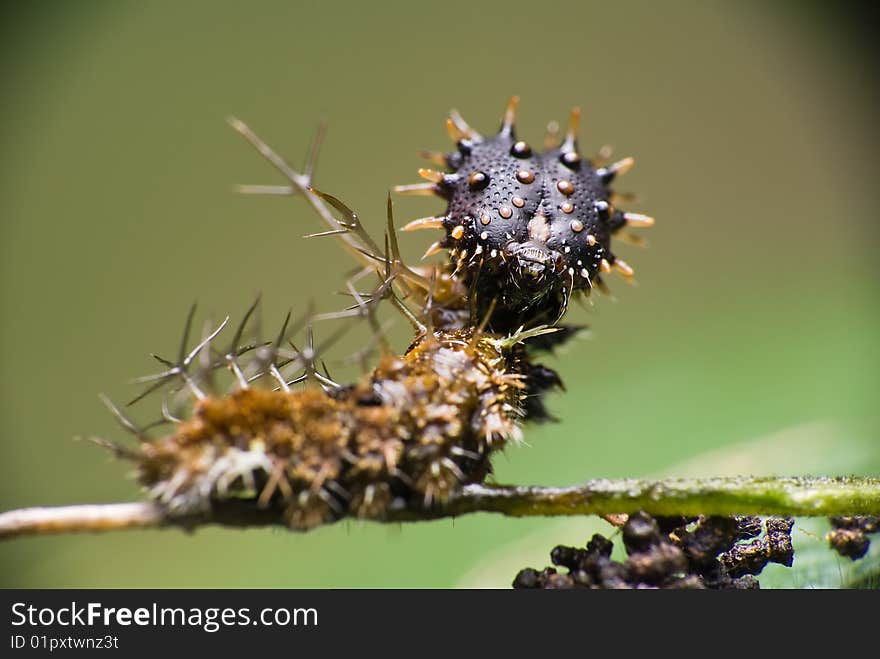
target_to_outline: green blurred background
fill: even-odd
[[[331,125],[315,182],[359,210],[367,225],[380,233],[387,188],[416,180],[417,148],[448,148],[442,118],[454,106],[480,131],[494,130],[508,96],[521,94],[520,135],[537,143],[548,119],[564,119],[571,104],[584,107],[582,145],[591,152],[610,142],[619,156],[637,155],[637,166],[617,187],[638,192],[641,202],[628,208],[657,216],[647,251],[621,245],[617,252],[637,268],[637,288],[613,280],[616,301],[600,298],[591,312],[575,307],[569,320],[590,324],[593,334],[549,361],[561,370],[569,391],[548,401],[562,422],[527,429],[525,445],[495,459],[498,482],[569,485],[592,477],[698,473],[878,473],[877,423],[877,86],[867,41],[828,6],[778,2],[441,2],[435,3],[221,2],[5,3],[2,24],[0,218],[0,507],[134,500],[140,496],[126,466],[73,436],[94,435],[127,440],[95,396],[101,390],[120,402],[133,394],[127,379],[153,370],[149,352],[173,353],[187,306],[195,299],[213,318],[240,314],[261,290],[267,327],[274,327],[289,306],[335,308],[348,259],[329,239],[303,243],[301,235],[322,228],[300,199],[237,197],[234,183],[282,183],[279,177],[223,121],[235,113],[299,165],[319,118]],[[557,541],[584,541],[590,522],[567,522],[570,538],[552,534],[559,521],[478,516],[398,527],[347,521],[303,535],[276,531],[158,531],[25,539],[0,544],[0,586],[341,587],[508,585],[517,565],[543,564]],[[542,540],[516,554],[509,569],[484,580],[472,576],[527,536]],[[435,199],[398,199],[398,222],[442,210]],[[420,255],[428,240],[423,234],[403,238],[408,254]],[[156,399],[140,406],[141,419],[155,416]],[[399,322],[394,340],[404,348],[407,334]],[[358,341],[356,337],[336,348],[339,358]]]

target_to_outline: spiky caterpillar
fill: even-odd
[[[606,166],[585,159],[579,151],[576,137],[581,110],[573,108],[567,133],[561,144],[551,134],[544,153],[536,153],[528,143],[517,139],[514,122],[518,97],[509,102],[499,133],[486,138],[475,131],[454,111],[446,125],[458,149],[447,155],[437,153],[425,155],[434,162],[445,165],[449,171],[418,170],[430,183],[397,187],[400,193],[437,195],[449,202],[444,216],[423,218],[407,225],[407,229],[444,228],[446,235],[429,249],[429,253],[448,248],[464,283],[471,291],[471,305],[479,315],[487,313],[490,304],[496,305],[489,326],[501,332],[525,325],[557,322],[565,311],[573,293],[604,287],[601,274],[615,269],[626,278],[633,277],[633,269],[611,251],[611,237],[625,227],[651,226],[654,218],[620,210],[613,205],[620,197],[610,187],[615,178],[633,166],[632,157]]]
[[[423,507],[442,502],[464,484],[482,481],[491,470],[490,455],[518,437],[522,419],[547,419],[542,393],[561,384],[557,373],[531,360],[533,351],[547,349],[571,335],[565,328],[542,325],[543,320],[559,321],[572,291],[561,290],[559,274],[553,236],[535,228],[538,221],[552,229],[543,193],[514,204],[532,216],[518,215],[514,223],[525,224],[526,235],[516,229],[511,236],[524,239],[514,245],[503,231],[492,235],[505,256],[495,263],[493,249],[486,254],[489,262],[466,260],[468,235],[456,221],[469,202],[450,194],[450,214],[441,222],[454,242],[449,263],[414,267],[404,264],[396,240],[390,198],[384,251],[363,228],[356,214],[338,199],[313,189],[310,176],[295,171],[239,121],[232,125],[290,180],[292,187],[249,186],[243,191],[273,194],[304,194],[330,230],[317,234],[336,237],[364,268],[346,283],[355,304],[346,311],[324,315],[325,319],[366,318],[377,333],[376,310],[381,301],[388,301],[412,323],[417,336],[402,357],[385,354],[376,368],[356,384],[343,386],[319,371],[311,333],[305,350],[283,351],[287,322],[275,342],[241,346],[242,331],[254,307],[248,311],[228,350],[216,350],[215,340],[225,323],[187,354],[186,345],[192,312],[177,362],[159,359],[169,370],[144,380],[153,382],[145,393],[177,380],[196,398],[190,417],[180,420],[163,407],[163,416],[175,424],[174,431],[156,440],[147,437],[114,407],[113,411],[142,441],[138,450],[110,446],[136,463],[138,478],[155,499],[173,514],[199,513],[233,499],[278,513],[292,528],[304,530],[345,517],[380,518],[393,507]],[[459,153],[445,158],[452,167],[494,158],[500,148],[509,149],[512,157],[523,159],[521,143],[505,146],[513,137],[513,101],[497,139],[484,141],[473,133],[459,144]],[[209,389],[212,371],[228,366],[238,383],[230,393]],[[562,146],[546,155],[573,167],[574,125]],[[606,247],[610,233],[620,228],[589,215],[581,215]],[[358,293],[356,283],[373,272],[381,283],[369,293]],[[571,258],[587,254],[594,245],[588,240]],[[608,197],[611,191],[593,186],[591,195]],[[201,373],[190,373],[197,358],[203,361]],[[407,226],[411,228],[436,224],[422,220]],[[303,381],[307,388],[294,391],[290,386]],[[452,124],[459,131],[463,123],[458,117]],[[590,168],[585,177],[602,177]],[[545,163],[539,175],[551,176]],[[250,353],[250,364],[242,364],[244,354]],[[519,292],[506,289],[511,280]],[[492,263],[508,266],[493,271]]]
[[[443,501],[460,485],[481,481],[490,470],[489,455],[521,436],[518,424],[527,388],[521,365],[525,357],[521,342],[535,333],[500,339],[473,328],[459,331],[440,331],[420,337],[402,357],[386,355],[369,375],[353,385],[288,391],[242,385],[226,395],[207,395],[196,402],[191,416],[163,438],[142,443],[140,452],[127,454],[136,462],[138,479],[160,503],[176,514],[196,513],[228,499],[252,499],[262,507],[277,510],[293,529],[305,530],[350,515],[363,518],[378,518],[395,502],[426,506]]]

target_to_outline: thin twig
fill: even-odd
[[[642,480],[592,480],[580,486],[562,488],[468,485],[442,505],[428,509],[400,506],[392,509],[380,522],[424,521],[479,512],[498,513],[514,517],[545,516],[604,515],[644,511],[653,515],[730,515],[739,514],[805,516],[880,515],[880,479],[857,477],[829,478],[729,478]],[[231,527],[276,526],[285,524],[277,511],[262,509],[251,501],[229,501],[216,504],[214,510],[199,515],[170,516],[160,505],[148,502],[95,505],[81,505],[20,509],[0,514],[0,539],[31,535],[144,528],[175,527],[191,530],[199,526],[213,524]]]
[[[168,520],[162,509],[154,503],[133,502],[129,503],[82,505],[51,507],[40,507],[19,509],[0,514],[0,538],[8,538],[25,535],[44,535],[77,532],[151,528],[165,525]]]

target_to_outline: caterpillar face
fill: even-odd
[[[447,123],[451,136],[456,140],[457,150],[446,156],[428,155],[433,161],[445,163],[450,171],[444,173],[423,169],[419,173],[432,183],[419,186],[400,186],[399,192],[430,192],[449,201],[443,217],[418,220],[406,228],[442,227],[447,235],[428,252],[444,247],[450,249],[456,268],[473,292],[473,305],[479,314],[495,304],[490,326],[499,331],[510,331],[522,325],[557,322],[574,293],[602,286],[601,273],[614,267],[626,277],[632,277],[633,270],[610,251],[611,236],[626,225],[651,225],[652,218],[615,209],[611,182],[632,165],[632,158],[604,167],[585,159],[578,150],[576,134],[580,111],[573,109],[568,132],[563,141],[540,154],[515,135],[514,115],[517,99],[511,100],[498,135],[483,137],[470,128],[455,112]]]

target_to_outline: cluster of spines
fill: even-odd
[[[350,515],[369,518],[381,517],[392,503],[428,506],[444,500],[462,484],[482,480],[489,470],[489,456],[519,434],[517,424],[525,387],[516,365],[520,351],[515,344],[490,337],[473,330],[422,335],[404,356],[384,355],[372,373],[350,386],[340,386],[318,371],[309,349],[287,358],[275,348],[277,342],[262,345],[254,359],[262,371],[251,377],[243,375],[254,366],[232,359],[239,373],[231,392],[205,391],[208,380],[176,365],[163,373],[161,382],[176,378],[194,398],[192,413],[183,421],[174,417],[174,431],[157,439],[150,439],[114,406],[114,412],[142,441],[138,451],[114,445],[114,450],[136,462],[139,480],[161,504],[177,514],[200,512],[231,499],[253,501],[258,507],[276,509],[293,529],[306,529]],[[301,362],[301,375],[292,378],[283,372],[292,360]],[[259,386],[256,382],[267,375],[276,382],[276,387]],[[303,380],[321,385],[292,390],[291,386]],[[196,349],[210,351],[210,341],[202,341]]]
[[[519,436],[519,424],[530,389],[522,362],[527,359],[522,343],[549,330],[543,328],[501,338],[476,328],[422,332],[402,357],[386,352],[373,370],[352,385],[340,385],[331,378],[319,356],[341,331],[316,348],[309,320],[305,346],[298,350],[289,337],[294,328],[288,315],[273,341],[244,341],[245,330],[256,309],[256,302],[245,315],[228,346],[218,346],[228,318],[190,349],[188,343],[195,308],[189,312],[176,361],[155,356],[166,368],[160,373],[137,380],[148,386],[132,403],[165,386],[170,392],[162,403],[163,422],[173,424],[173,431],[156,439],[150,436],[150,427],[138,427],[123,411],[104,399],[123,426],[141,440],[137,450],[116,443],[100,442],[136,464],[138,479],[158,502],[176,514],[196,513],[233,499],[278,511],[292,528],[306,529],[347,516],[378,518],[393,504],[428,507],[444,500],[463,484],[481,481],[490,470],[489,456]],[[182,415],[170,401],[183,392],[192,402],[191,414]],[[232,373],[232,390],[220,388],[214,375],[224,369]],[[380,297],[378,292],[366,296],[373,305]]]

